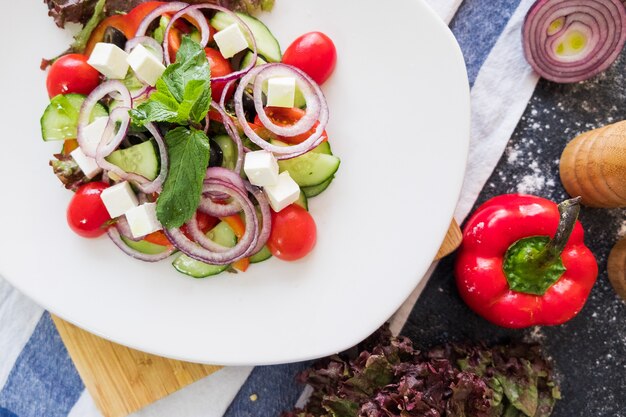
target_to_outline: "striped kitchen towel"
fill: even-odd
[[[470,80],[472,105],[471,150],[466,179],[456,214],[458,222],[466,217],[483,191],[492,186],[490,176],[499,163],[516,127],[527,122],[522,119],[539,79],[523,58],[521,46],[521,27],[525,14],[534,0],[427,0],[440,16],[449,23],[463,50]],[[0,278],[0,417],[101,417],[83,385],[48,314],[16,291]],[[138,417],[253,417],[278,416],[282,410],[291,409],[303,395],[302,388],[294,381],[294,375],[310,364],[298,363],[288,365],[255,367],[228,367],[134,414]],[[398,333],[408,321],[410,327],[417,299],[423,288],[419,287],[393,318],[393,327]],[[517,191],[534,191],[525,186],[541,183],[542,177],[521,175],[512,181]],[[514,159],[520,156],[507,149],[508,158]],[[616,416],[617,412],[604,414]]]

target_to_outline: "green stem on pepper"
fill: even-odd
[[[507,251],[503,266],[507,280],[511,289],[519,292],[537,295],[543,295],[563,274],[566,270],[561,259],[561,255],[572,233],[579,215],[581,197],[563,201],[558,207],[560,218],[556,233],[552,239],[546,236],[537,236],[521,239],[513,244]]]

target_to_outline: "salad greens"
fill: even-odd
[[[525,344],[501,345],[489,348],[483,345],[468,346],[449,345],[422,352],[415,349],[409,339],[402,337],[391,337],[389,330],[385,328],[356,348],[361,352],[351,356],[347,353],[327,358],[299,376],[299,380],[312,386],[314,391],[306,407],[283,414],[283,417],[390,417],[394,416],[411,417],[549,417],[560,394],[552,375],[551,366],[543,357],[538,346]]]
[[[138,5],[145,2],[145,0],[45,0],[49,10],[49,15],[52,16],[59,27],[64,27],[65,23],[70,22],[84,24],[94,15],[94,11],[102,2],[106,15],[110,15],[128,12]],[[274,5],[274,0],[197,0],[195,1],[187,1],[187,3],[208,3],[219,4],[232,10],[251,14],[263,11],[271,11]]]

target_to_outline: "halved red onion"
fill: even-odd
[[[199,261],[215,265],[226,265],[249,256],[252,250],[256,248],[257,240],[257,228],[258,220],[254,206],[246,194],[235,186],[227,182],[217,180],[213,180],[204,184],[203,193],[216,192],[229,194],[241,207],[245,220],[246,231],[237,244],[232,248],[226,248],[208,239],[199,229],[195,219],[187,223],[188,230],[196,242],[189,240],[179,228],[165,229],[165,234],[175,247],[188,256]]]
[[[617,0],[538,0],[530,9],[525,20],[523,30],[523,43],[526,59],[539,75],[551,81],[562,83],[571,83],[588,79],[607,69],[618,57],[626,41],[626,11],[621,1]]]
[[[256,41],[253,33],[247,24],[234,12],[226,8],[208,3],[204,3],[190,6],[176,13],[171,19],[165,31],[163,47],[167,52],[168,48],[168,34],[175,21],[186,14],[190,15],[193,13],[201,13],[198,11],[205,9],[223,12],[231,16],[240,27],[244,29],[244,34],[251,43],[252,47],[253,56],[248,65],[242,69],[223,76],[212,78],[212,82],[228,81],[235,80],[240,78],[254,67],[257,61],[258,53]],[[204,48],[207,45],[209,38],[208,26],[207,31],[202,33],[202,39],[200,43]],[[165,54],[167,64],[169,64],[169,54]]]
[[[211,109],[217,111],[220,115],[227,133],[232,140],[235,144],[237,148],[237,155],[238,155],[234,171],[238,173],[242,170],[245,155],[244,150],[243,143],[236,127],[232,119],[226,112],[223,107],[216,102],[212,101],[211,105]],[[244,126],[248,126],[247,121]],[[245,120],[245,114],[244,117]]]
[[[156,57],[159,61],[164,62],[164,54],[162,45],[157,41],[153,38],[148,36],[137,36],[127,41],[125,48],[125,52],[130,53],[136,46],[140,44],[157,53]]]
[[[127,245],[124,242],[121,238],[120,232],[114,227],[110,227],[107,231],[109,237],[123,252],[132,257],[139,260],[152,263],[161,261],[167,258],[173,254],[177,249],[173,247],[168,247],[165,251],[159,254],[151,255],[145,254],[131,248]]]
[[[266,64],[253,69],[241,79],[234,97],[236,115],[240,125],[247,137],[259,147],[275,154],[278,159],[289,159],[304,154],[318,145],[324,140],[323,133],[327,126],[329,115],[328,107],[323,93],[317,83],[301,70],[285,64]],[[281,126],[274,123],[267,116],[263,107],[262,98],[262,85],[265,80],[276,76],[281,77],[289,76],[295,78],[298,86],[306,99],[307,108],[305,116],[295,124],[290,126]],[[254,80],[254,100],[258,116],[266,129],[277,135],[291,137],[304,133],[312,129],[316,122],[319,122],[313,134],[300,144],[289,146],[279,146],[270,144],[253,130],[247,122],[243,106],[243,96],[246,86]]]
[[[122,107],[128,108],[132,108],[132,97],[127,87],[122,82],[115,80],[111,80],[103,83],[95,89],[89,94],[83,103],[79,113],[78,123],[77,138],[80,147],[84,154],[92,158],[96,157],[95,150],[92,144],[88,143],[87,139],[84,134],[84,130],[90,123],[91,115],[96,104],[105,97],[109,95],[115,94],[120,102]],[[130,121],[130,118],[125,125],[120,126],[118,133],[121,137],[115,139],[123,140]]]

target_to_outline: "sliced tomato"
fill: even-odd
[[[226,217],[220,219],[225,222],[226,222],[233,231],[238,239],[241,239],[245,233],[245,223],[239,215],[234,215]],[[233,263],[232,266],[241,272],[245,272],[249,268],[250,262],[249,258],[244,258],[240,260]]]
[[[202,212],[196,212],[196,217],[198,224],[200,230],[205,234],[209,231],[219,223],[219,219],[208,215]],[[188,231],[186,225],[182,225],[181,229],[186,236],[190,239],[193,240]]]
[[[213,78],[224,76],[233,72],[230,62],[222,56],[220,52],[212,48],[205,48],[205,52],[210,64],[211,76]],[[222,94],[227,82],[220,81],[211,83],[212,91],[212,99],[217,102],[220,102]],[[232,97],[235,87],[234,83],[229,90],[226,98],[227,100]]]
[[[284,126],[291,126],[304,117],[306,113],[303,109],[296,108],[265,107],[266,114],[273,123]],[[277,139],[283,142],[294,145],[302,142],[309,138],[314,132],[319,123],[317,121],[312,129],[305,133],[291,137],[280,136],[276,136]],[[257,114],[254,123],[258,126],[264,126]],[[325,130],[323,133],[324,141],[328,141],[328,136]]]

